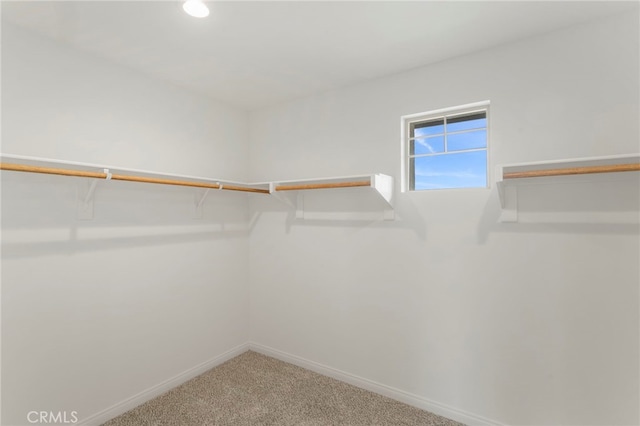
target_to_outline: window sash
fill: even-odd
[[[415,114],[403,117],[405,128],[404,157],[403,164],[406,186],[403,182],[403,191],[416,191],[415,186],[415,171],[410,167],[413,160],[423,157],[431,157],[483,151],[487,151],[486,160],[486,188],[490,188],[489,155],[489,101],[466,106],[468,109],[454,107],[443,109],[439,111],[434,111],[432,116],[428,113],[424,114]],[[454,150],[448,150],[447,136],[467,133],[486,130],[485,146],[483,147]],[[411,147],[416,141],[425,140],[438,137],[444,137],[444,152],[439,152],[416,154],[411,154]],[[443,124],[434,124],[434,126],[443,125],[444,132],[414,137],[417,124],[432,122],[436,123],[441,120]],[[448,124],[481,119],[486,119],[486,125],[462,130],[447,131]],[[459,189],[453,187],[449,189]]]
[[[440,152],[436,153],[420,154],[409,155],[409,158],[414,158],[425,157],[441,155],[452,155],[457,153],[461,153],[479,151],[485,151],[488,149],[485,147],[481,148],[473,148],[461,150],[457,150]]]
[[[424,136],[413,137],[409,137],[410,142],[411,141],[413,140],[424,139],[441,136],[448,135],[460,134],[465,133],[481,130],[485,130],[487,129],[486,125],[485,127],[478,127],[470,129],[460,130],[456,131],[439,133],[435,134],[431,134]]]
[[[483,118],[488,120],[488,108],[483,108],[470,111],[453,112],[449,115],[443,115],[433,116],[426,119],[422,116],[420,119],[408,122],[407,153],[407,158],[414,158],[417,156],[440,155],[448,153],[461,152],[472,150],[486,150],[488,143],[485,143],[485,147],[460,150],[448,150],[447,136],[468,133],[476,131],[487,130],[487,142],[488,140],[488,125],[461,130],[452,131],[452,132],[447,131],[447,125],[452,122],[457,123],[465,121],[471,121]],[[424,140],[438,137],[444,137],[444,151],[439,153],[415,154],[411,154],[411,143],[420,140]],[[444,132],[415,137],[415,126],[424,123],[439,123],[435,125],[443,125]],[[423,128],[428,126],[418,127]]]

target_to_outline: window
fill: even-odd
[[[487,156],[488,136],[489,102],[484,102],[403,117],[403,191],[456,188],[486,188],[488,184],[488,160]]]

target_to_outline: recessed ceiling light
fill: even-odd
[[[199,18],[203,18],[209,16],[209,10],[207,6],[200,0],[187,0],[183,6],[184,11],[191,16]]]

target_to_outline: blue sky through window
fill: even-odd
[[[486,166],[486,150],[481,151],[461,152],[444,155],[417,157],[413,159],[414,163],[415,177],[415,190],[453,188],[486,187],[487,183]]]
[[[448,151],[467,150],[465,149],[486,148],[486,130],[478,130],[476,131],[453,134],[449,134],[447,138]]]
[[[486,111],[472,113],[429,120],[412,124],[411,129],[411,138],[409,142],[410,179],[412,190],[487,187],[487,124]]]
[[[444,152],[444,135],[437,136],[417,139],[411,142],[412,144],[412,153],[416,155],[425,154],[430,154],[435,153]]]

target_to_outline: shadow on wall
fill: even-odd
[[[607,181],[586,183],[575,179],[567,179],[566,183],[551,185],[533,185],[517,187],[517,222],[500,223],[501,209],[497,189],[493,189],[482,213],[477,230],[478,242],[482,244],[486,242],[490,234],[496,232],[595,234],[634,235],[640,234],[640,179],[612,179]]]
[[[360,229],[370,228],[387,229],[404,229],[413,232],[420,240],[426,240],[427,236],[426,219],[411,200],[395,197],[394,219],[384,220],[385,212],[390,209],[377,195],[350,189],[342,189],[324,190],[302,193],[291,193],[269,197],[255,197],[251,198],[252,216],[249,221],[249,232],[253,230],[262,214],[269,212],[287,213],[283,224],[288,235],[295,226],[306,226],[334,228],[338,227]]]
[[[2,171],[2,253],[4,258],[27,257],[68,254],[91,251],[113,250],[136,247],[242,238],[248,236],[247,207],[247,194],[225,193],[212,191],[203,202],[201,217],[195,219],[198,199],[202,193],[195,188],[189,188],[121,182],[99,182],[94,195],[94,212],[92,220],[80,220],[77,216],[78,205],[85,186],[82,179],[54,176],[15,174]]]
[[[84,252],[93,252],[147,246],[152,246],[210,241],[218,239],[242,238],[248,234],[245,230],[230,231],[226,230],[214,230],[204,231],[202,227],[195,227],[191,230],[174,228],[175,233],[168,233],[152,235],[127,236],[96,238],[84,238],[78,236],[84,232],[78,228],[50,230],[44,233],[54,237],[50,240],[33,241],[34,232],[11,232],[6,241],[3,235],[2,248],[3,258],[15,258],[34,257],[54,255],[67,255]],[[99,232],[111,233],[110,229],[104,229]],[[96,229],[84,229],[89,234]],[[139,232],[141,228],[134,228],[132,232]],[[30,241],[15,241],[19,239]],[[67,237],[61,237],[66,233]],[[7,231],[2,232],[6,235]]]

